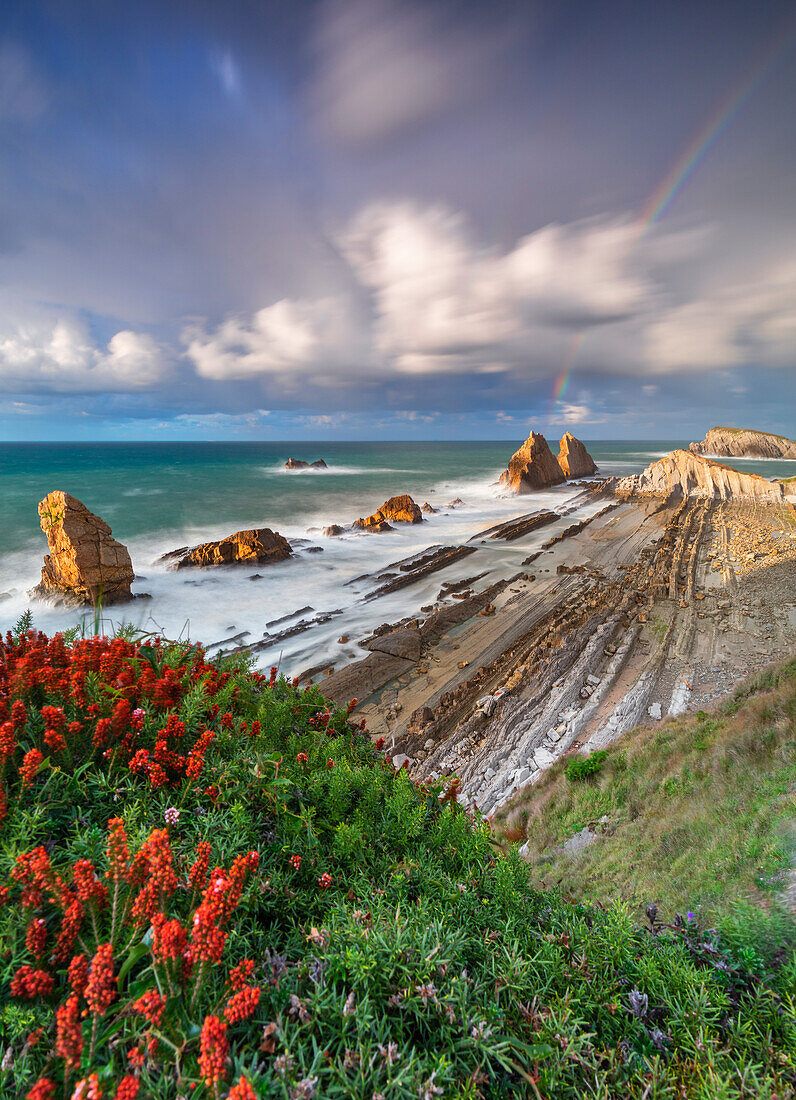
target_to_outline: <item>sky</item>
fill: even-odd
[[[568,429],[587,439],[699,439],[715,423],[796,434],[796,15],[792,1],[509,0],[224,0],[4,0],[0,16],[0,438],[7,440],[523,438],[531,427],[553,434]]]

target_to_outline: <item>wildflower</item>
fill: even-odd
[[[302,856],[295,854],[289,858],[289,862],[294,869],[297,870],[301,867]]]
[[[77,996],[73,994],[67,1001],[56,1010],[56,1054],[63,1058],[68,1069],[79,1068],[83,1046],[80,1019],[79,1001]]]
[[[116,816],[108,821],[109,835],[106,851],[107,865],[108,863],[107,877],[118,883],[126,879],[129,868],[129,854],[127,838],[122,819]]]
[[[332,884],[332,876],[328,872],[324,872],[318,879],[318,885],[323,889],[328,889]]]
[[[23,965],[17,971],[11,980],[10,989],[12,996],[30,1000],[34,999],[39,996],[48,996],[52,991],[54,984],[54,978],[45,971],[33,968],[27,965]]]
[[[256,738],[261,732],[261,722],[258,720],[254,720],[251,726],[250,735],[252,739]]]
[[[226,1030],[227,1024],[216,1016],[210,1015],[205,1018],[201,1032],[200,1045],[199,1068],[206,1084],[211,1087],[226,1077],[226,1063],[229,1046],[226,1036]]]
[[[154,1027],[159,1027],[165,1006],[165,999],[154,989],[150,989],[133,1002],[132,1007],[133,1010],[146,1018]]]
[[[177,919],[168,920],[162,913],[155,913],[152,922],[153,935],[152,946],[152,953],[156,960],[163,961],[178,959],[184,955],[187,945],[187,934]]]
[[[687,911],[686,916],[689,922],[693,922],[695,920],[695,916],[691,911]]]
[[[217,801],[219,794],[219,788],[215,785],[210,785],[203,792],[211,801],[215,805]]]
[[[327,768],[332,769],[335,767],[335,761],[331,758],[327,760]]]
[[[128,1052],[127,1059],[133,1069],[138,1069],[142,1068],[145,1062],[145,1055],[140,1046],[136,1046],[132,1050]]]
[[[135,1076],[127,1075],[119,1082],[114,1096],[114,1100],[136,1100],[140,1085],[139,1081]]]
[[[257,1100],[257,1095],[249,1082],[245,1076],[241,1076],[238,1083],[230,1091],[228,1100]]]
[[[17,742],[14,727],[12,722],[8,721],[0,724],[0,760],[10,756],[14,753],[17,747]]]
[[[209,867],[209,859],[211,851],[211,845],[206,841],[202,841],[197,844],[195,851],[196,851],[197,857],[190,869],[189,874],[189,881],[192,887],[196,889],[204,889],[207,883],[207,879]]]
[[[23,784],[23,788],[30,786],[44,758],[40,750],[33,748],[26,753],[19,771]]]
[[[358,698],[352,698],[348,704],[347,713],[350,715],[356,707],[358,703]]]
[[[304,764],[308,763],[308,756],[305,752],[301,752],[297,754],[296,759],[299,764]]]
[[[26,1094],[26,1100],[52,1100],[56,1091],[56,1084],[48,1078],[41,1077]]]
[[[229,975],[229,980],[234,992],[242,990],[247,984],[254,971],[255,965],[253,960],[249,959],[245,959],[236,967],[231,969]]]
[[[29,1050],[35,1049],[38,1045],[44,1035],[44,1029],[40,1027],[30,1032],[26,1040],[26,1045]]]
[[[117,991],[114,979],[113,968],[113,948],[109,942],[98,947],[91,964],[89,976],[85,991],[85,998],[91,1012],[98,1016],[104,1016],[110,1006],[117,997]]]
[[[91,1074],[89,1077],[78,1081],[72,1094],[71,1100],[102,1100],[103,1093],[99,1084],[99,1080],[97,1074]]]
[[[290,1100],[311,1100],[315,1097],[318,1081],[318,1077],[308,1077],[300,1080],[290,1091]]]
[[[168,825],[176,825],[180,817],[180,810],[175,807],[169,807],[165,810],[164,819]]]
[[[44,736],[45,744],[53,754],[63,751],[66,747],[66,742],[63,734],[56,730],[51,728],[46,728]]]
[[[250,1017],[255,1012],[260,999],[261,991],[259,987],[246,986],[228,1000],[224,1010],[224,1015],[229,1023],[233,1024]]]
[[[75,994],[82,997],[88,980],[88,961],[86,956],[82,954],[73,957],[69,964],[67,972],[67,976],[70,987]]]
[[[26,946],[28,950],[35,958],[40,959],[44,953],[46,941],[47,931],[46,922],[40,918],[33,918],[29,924],[26,933]]]
[[[73,867],[73,879],[76,893],[79,900],[85,902],[94,902],[99,907],[103,906],[107,900],[107,892],[103,884],[98,880],[93,863],[89,859],[77,860]]]
[[[54,955],[57,962],[64,962],[70,955],[76,938],[83,920],[84,910],[81,902],[76,898],[67,904],[62,921],[61,930],[57,939]]]
[[[143,726],[143,721],[147,713],[140,707],[132,711],[130,718],[131,718],[131,723],[135,729],[140,731]]]

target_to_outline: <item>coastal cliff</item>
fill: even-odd
[[[666,500],[679,497],[742,501],[760,503],[780,503],[785,501],[785,492],[782,483],[769,481],[760,475],[743,473],[693,452],[682,450],[676,450],[649,466],[640,474],[619,479],[614,485],[614,490],[618,496],[655,496]]]
[[[567,431],[560,441],[560,447],[557,461],[562,471],[567,478],[578,478],[592,475],[597,471],[597,467],[583,443]]]
[[[703,455],[715,455],[725,457],[748,457],[778,459],[796,459],[796,442],[783,436],[750,429],[737,429],[725,427],[714,427],[709,430],[702,442],[691,442],[690,447],[691,452]]]

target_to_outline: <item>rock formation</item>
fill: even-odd
[[[565,480],[565,476],[555,457],[552,453],[544,437],[540,434],[532,431],[523,445],[510,459],[507,470],[500,476],[499,483],[515,493],[523,494],[561,483]]]
[[[655,496],[666,500],[682,497],[758,502],[784,502],[785,495],[782,483],[769,481],[760,475],[743,473],[693,452],[682,450],[676,450],[646,468],[641,474],[619,479],[614,483],[614,491],[621,496]]]
[[[796,442],[783,436],[750,429],[736,429],[724,427],[714,427],[707,432],[704,441],[690,443],[690,450],[698,454],[728,457],[747,457],[777,459],[796,459]]]
[[[334,537],[342,535],[344,532],[344,528],[337,524],[332,524],[323,528],[323,535],[329,537]]]
[[[574,478],[590,476],[596,472],[597,467],[583,443],[567,431],[560,441],[560,447],[557,462],[566,478]]]
[[[303,460],[298,460],[290,457],[285,464],[285,468],[290,470],[307,469],[328,469],[326,462],[322,458],[311,462]]]
[[[426,514],[437,514],[437,509],[433,507],[430,503],[426,501],[421,507],[421,511]]]
[[[402,523],[416,524],[423,522],[422,511],[407,493],[389,498],[377,512],[368,517],[357,519],[353,525],[356,528],[372,531],[384,531],[391,530],[390,521]]]
[[[111,528],[77,499],[62,491],[53,491],[39,503],[38,508],[42,530],[46,533],[50,553],[45,555],[40,584],[34,590],[34,594],[40,597],[81,604],[110,604],[130,600],[134,573],[128,549],[111,536]]]
[[[236,532],[222,540],[201,544],[193,548],[184,547],[164,555],[160,560],[171,562],[176,569],[191,567],[205,567],[239,563],[247,563],[268,564],[284,560],[290,556],[292,552],[288,542],[284,537],[270,529],[265,528]]]

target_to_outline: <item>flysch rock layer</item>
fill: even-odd
[[[523,445],[511,458],[506,469],[500,477],[499,483],[515,494],[524,494],[565,482],[565,476],[562,469],[543,435],[532,431]]]
[[[570,432],[566,432],[560,442],[560,447],[557,462],[566,478],[574,478],[590,476],[596,472],[597,467],[582,441],[573,436]]]
[[[47,537],[50,554],[45,555],[40,584],[32,591],[39,598],[85,604],[111,604],[130,600],[134,573],[128,549],[112,537],[109,525],[93,513],[80,501],[63,491],[53,491],[38,504],[41,527]]]
[[[796,459],[796,442],[783,436],[750,429],[736,429],[724,427],[714,427],[708,431],[704,440],[690,443],[690,450],[694,453],[727,457],[753,457],[775,459]]]
[[[221,540],[175,550],[163,556],[160,560],[169,562],[177,569],[192,567],[206,567],[242,563],[268,564],[284,560],[291,556],[292,551],[289,543],[284,537],[268,528],[239,531]]]
[[[676,450],[649,466],[640,474],[618,479],[613,490],[620,496],[653,496],[666,500],[683,497],[765,503],[782,503],[786,499],[782,483],[769,481],[760,475],[744,473],[695,453],[683,450]]]

